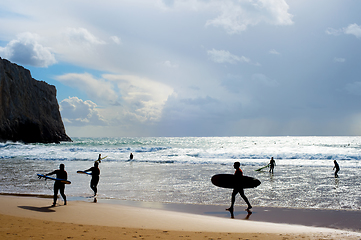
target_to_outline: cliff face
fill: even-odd
[[[72,141],[66,134],[59,110],[59,106],[56,97],[56,90],[55,86],[50,85],[45,82],[36,80],[31,77],[30,71],[22,67],[0,58],[0,141],[20,141],[28,143],[33,143],[37,142],[44,143],[57,143],[61,141]]]

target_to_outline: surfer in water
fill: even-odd
[[[231,204],[230,208],[227,208],[226,210],[231,212],[231,216],[233,216],[235,198],[238,192],[247,204],[248,206],[246,210],[248,212],[250,212],[250,210],[252,207],[244,193],[244,192],[243,188],[237,187],[235,187],[232,193]],[[239,178],[243,177],[243,173],[241,169],[240,168],[240,164],[239,162],[235,162],[234,165],[233,165],[236,170],[234,174],[237,178]]]
[[[333,170],[335,170],[335,174],[334,172],[335,178],[338,178],[338,173],[340,169],[339,165],[335,159],[334,161],[334,165]]]
[[[60,189],[60,193],[64,201],[64,205],[67,205],[66,196],[64,192],[65,188],[65,184],[57,180],[56,180],[54,184],[54,193],[53,202],[52,206],[56,206],[58,192],[59,192]],[[59,169],[47,174],[46,175],[46,176],[56,174],[56,178],[64,180],[67,180],[67,173],[65,170],[65,166],[64,164],[60,164]]]
[[[269,164],[269,168],[270,166],[269,172],[273,174],[274,168],[276,164],[274,159],[273,158],[272,156]]]
[[[130,160],[134,159],[133,158],[133,154],[131,152],[130,154]]]
[[[86,172],[91,172],[92,178],[90,184],[90,186],[94,193],[94,196],[98,195],[97,194],[97,186],[99,182],[99,180],[100,170],[98,166],[99,166],[99,162],[97,161],[95,161],[94,164],[94,166],[86,170],[83,171]]]

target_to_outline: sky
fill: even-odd
[[[40,0],[13,0],[0,2],[0,57],[29,69],[33,78],[49,83],[57,88],[57,98],[67,134],[71,137],[174,137],[193,136],[198,137],[221,136],[322,136],[361,135],[361,0],[220,0],[105,0],[101,1],[85,0],[58,1]]]

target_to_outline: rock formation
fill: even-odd
[[[72,141],[66,134],[59,110],[59,106],[56,97],[56,86],[50,85],[43,81],[39,81],[32,78],[29,70],[0,58],[0,141],[19,141],[27,143],[58,143],[61,141]]]

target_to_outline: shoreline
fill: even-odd
[[[323,238],[332,239],[361,239],[361,233],[357,232],[320,227],[312,227],[293,224],[283,224],[261,221],[234,219],[161,209],[156,209],[148,206],[138,207],[100,202],[96,203],[81,201],[69,201],[65,207],[62,201],[55,207],[50,207],[51,199],[32,197],[6,196],[0,194],[0,237],[10,239],[10,235],[15,234],[13,239],[20,239],[19,234],[29,230],[29,234],[21,236],[34,236],[40,232],[45,236],[49,237],[50,225],[52,230],[61,229],[62,238],[80,238],[84,233],[84,226],[88,227],[87,233],[93,231],[93,235],[101,232],[101,236],[106,239],[117,239],[114,234],[124,232],[129,238],[123,239],[134,239],[134,235],[128,235],[132,232],[142,235],[144,239],[189,239],[203,239],[207,236],[216,239],[241,239],[245,237],[249,239],[283,239],[287,235],[287,239],[295,239],[301,237],[305,239]],[[104,234],[104,226],[109,230],[110,235]],[[37,227],[28,225],[37,223]],[[21,220],[21,224],[13,224]],[[252,216],[257,215],[256,210]]]
[[[254,206],[250,214],[243,210],[246,206],[235,204],[234,220],[245,220],[255,222],[261,222],[298,225],[313,227],[331,228],[334,229],[348,231],[361,232],[361,211],[353,210],[312,209],[289,208],[277,207],[266,207]],[[126,200],[97,198],[97,203],[113,205],[117,205],[148,209],[169,211],[181,213],[186,213],[206,216],[217,217],[224,219],[231,219],[231,216],[229,212],[225,210],[228,206],[218,205],[186,204],[182,203],[170,203],[146,202]],[[22,194],[0,193],[0,197],[3,196],[26,197],[35,198],[52,199],[53,195],[29,194]],[[94,203],[94,197],[84,198],[86,197],[68,197],[68,202],[77,202]],[[58,200],[62,201],[60,197]]]

